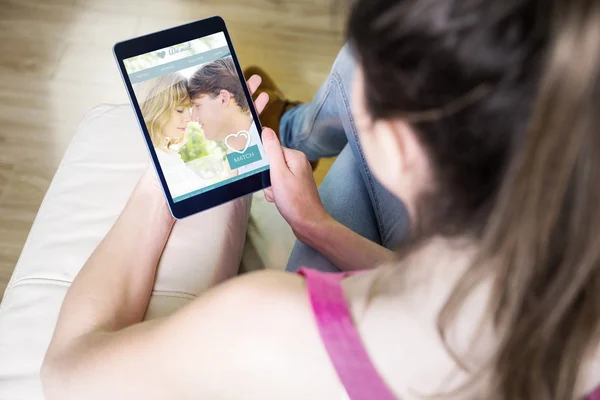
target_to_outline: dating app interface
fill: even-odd
[[[250,107],[223,32],[123,60],[151,140],[174,202],[180,201],[269,169],[257,127],[254,122]]]

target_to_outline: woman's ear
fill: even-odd
[[[228,106],[231,99],[231,93],[226,90],[221,90],[220,93],[221,101],[223,106]]]
[[[410,205],[413,198],[423,185],[430,180],[429,163],[424,150],[415,132],[407,122],[400,120],[379,120],[374,123],[372,131],[368,139],[363,141],[363,145],[370,166],[376,177],[387,189]]]
[[[385,166],[385,170],[389,173],[405,173],[407,166],[407,132],[406,127],[402,124],[395,121],[385,120],[378,120],[374,122],[372,132],[373,132],[372,139],[374,150],[371,155],[376,164],[380,160]],[[380,164],[380,168],[376,168],[383,172],[384,168]]]

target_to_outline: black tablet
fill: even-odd
[[[224,21],[219,16],[202,20],[118,43],[114,47],[114,54],[170,208],[174,218],[182,218],[265,188],[270,186],[269,164],[264,152],[261,137],[262,129]]]

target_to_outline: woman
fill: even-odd
[[[170,191],[173,198],[183,195],[206,186],[205,182],[191,170],[187,168],[178,151],[187,141],[187,128],[191,118],[190,111],[191,103],[185,79],[181,74],[171,73],[147,82],[137,91],[140,98],[140,106],[142,114]]]
[[[141,181],[123,215],[77,278],[67,296],[42,372],[47,398],[374,399],[412,399],[435,395],[466,399],[582,399],[600,385],[599,353],[600,251],[596,243],[599,232],[600,118],[596,110],[600,96],[600,2],[589,0],[527,0],[448,2],[429,0],[358,0],[353,6],[349,26],[350,41],[359,60],[353,88],[354,115],[367,161],[382,184],[406,204],[413,226],[413,239],[394,262],[350,277],[304,270],[303,276],[275,272],[250,274],[215,288],[169,318],[141,323],[157,260],[173,223],[156,186],[147,180]],[[319,200],[308,160],[297,152],[281,148],[273,131],[266,129],[263,136],[274,185],[267,192],[301,240],[318,240],[330,220]],[[119,249],[119,238],[137,234],[142,256],[136,264],[124,266],[119,260],[136,249]],[[147,223],[131,224],[136,212],[151,215]],[[264,108],[264,95],[257,105]]]

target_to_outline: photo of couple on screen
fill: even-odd
[[[174,201],[226,183],[236,178],[264,170],[268,163],[264,154],[260,137],[232,57],[226,56],[219,59],[187,69],[162,75],[133,85],[141,112],[166,181]]]

